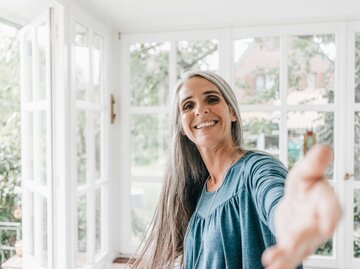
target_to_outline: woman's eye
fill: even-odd
[[[191,103],[186,103],[183,107],[183,111],[185,111],[191,109],[193,107]]]
[[[214,96],[210,96],[208,99],[208,103],[213,104],[218,102],[219,100],[219,98]]]

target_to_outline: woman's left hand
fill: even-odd
[[[332,152],[327,146],[321,145],[315,145],[305,156],[305,157],[297,162],[289,173],[286,182],[284,198],[279,203],[275,213],[275,224],[277,244],[264,252],[262,261],[266,269],[293,269],[316,250],[320,245],[330,238],[334,233],[342,214],[341,208],[338,200],[332,188],[324,177],[325,172],[332,159]]]

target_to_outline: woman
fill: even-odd
[[[174,268],[175,262],[185,269],[204,268],[267,268],[271,269],[294,268],[319,245],[332,236],[341,215],[341,210],[335,195],[323,175],[332,158],[330,150],[324,146],[314,147],[305,158],[299,161],[288,175],[286,169],[279,160],[265,153],[246,150],[243,145],[240,115],[235,95],[228,84],[219,76],[212,72],[189,72],[176,88],[169,159],[161,195],[152,223],[138,259],[133,263],[133,268]],[[287,182],[284,188],[285,177]]]

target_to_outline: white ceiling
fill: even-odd
[[[360,0],[272,0],[252,0],[248,1],[238,0],[77,0],[107,20],[117,29],[122,32],[140,32],[197,29],[213,27],[219,28],[289,23],[338,21],[347,20],[360,20]],[[4,10],[29,20],[38,12],[48,4],[50,0],[0,0],[0,16]],[[72,0],[58,0],[62,2]]]
[[[79,0],[92,6],[97,10],[101,10],[105,15],[111,19],[119,30],[123,32],[132,32],[162,30],[179,30],[193,28],[246,26],[257,25],[287,23],[309,22],[345,20],[351,20],[360,19],[360,0],[271,0],[251,0],[247,1],[241,0]]]

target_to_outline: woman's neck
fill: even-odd
[[[207,187],[208,191],[213,191],[217,189],[222,183],[224,179],[224,176],[227,171],[242,155],[240,151],[235,144],[231,143],[226,143],[228,144],[221,145],[216,148],[199,149],[200,153],[210,175],[207,183]]]

